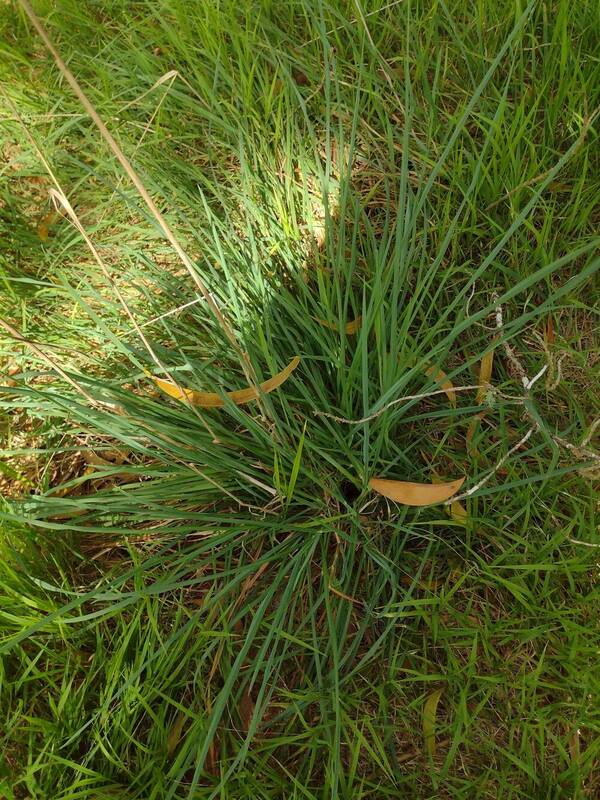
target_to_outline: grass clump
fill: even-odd
[[[584,1],[575,20],[566,5],[481,3],[475,12],[463,4],[223,3],[213,6],[62,2],[36,8],[67,65],[119,142],[236,337],[236,348],[195,284],[18,8],[2,8],[6,85],[2,134],[6,180],[1,220],[12,231],[2,257],[4,318],[14,332],[1,345],[9,377],[2,391],[8,476],[23,489],[4,503],[2,575],[4,790],[8,797],[104,798],[297,797],[593,797],[598,789],[597,612],[593,418],[597,363],[595,320],[598,67],[593,55],[595,8]],[[467,475],[466,519],[437,506],[417,509],[387,503],[367,486],[375,476],[424,482]],[[205,411],[161,394],[149,375],[173,379],[184,388],[223,393],[273,376],[298,355],[301,362],[281,387],[258,402]],[[438,390],[431,368],[444,371],[456,387],[477,385],[481,359],[494,348],[492,387],[480,404],[474,390],[458,391],[454,406]],[[44,159],[74,212],[52,218]],[[471,420],[485,411],[470,447],[465,440]],[[549,369],[528,391],[519,370],[531,377]]]

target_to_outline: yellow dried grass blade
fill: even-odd
[[[422,723],[425,747],[429,757],[434,757],[436,747],[435,736],[437,709],[443,690],[440,689],[433,692],[426,700],[423,708]]]
[[[447,376],[445,372],[436,366],[429,366],[424,369],[424,372],[427,376],[432,378],[445,392],[452,407],[456,407],[456,393],[453,384]]]
[[[494,350],[491,350],[484,355],[480,362],[479,379],[478,378],[479,387],[476,398],[476,402],[480,404],[484,403],[490,383],[492,372],[494,356]],[[479,424],[485,415],[485,411],[473,417],[470,421],[466,436],[466,443],[469,454],[473,457],[479,457],[479,451],[475,444],[472,443]]]
[[[476,401],[479,405],[484,402],[486,397],[487,392],[490,385],[494,356],[494,350],[490,350],[483,357],[480,364],[479,379],[479,388],[477,394]]]
[[[554,323],[552,315],[549,315],[546,321],[544,332],[544,340],[547,345],[553,344],[555,340],[555,334]]]
[[[444,502],[454,495],[464,483],[465,477],[447,483],[431,484],[397,481],[378,478],[373,478],[368,482],[371,489],[394,501],[404,505],[413,506],[425,506]]]
[[[224,395],[234,403],[238,405],[259,399],[261,393],[269,393],[276,389],[284,383],[299,364],[300,358],[296,355],[282,371],[260,385],[260,391],[254,387],[249,387],[244,389],[225,392]],[[168,381],[153,376],[153,380],[159,388],[171,397],[178,400],[188,400],[191,404],[206,408],[224,407],[225,403],[224,396],[217,393],[196,391],[185,388],[181,389]]]
[[[46,214],[39,223],[37,231],[40,239],[44,243],[49,241],[51,227],[56,223],[59,218],[59,214],[54,210]]]
[[[455,501],[449,506],[448,511],[451,518],[457,523],[465,525],[467,521],[468,514],[464,506],[459,501]],[[438,485],[442,485],[442,479],[433,471],[432,478],[432,483]]]
[[[181,738],[188,716],[185,712],[180,712],[170,731],[167,741],[167,755],[170,756],[174,753]]]
[[[456,522],[460,524],[465,525],[468,518],[468,514],[466,509],[458,500],[450,504],[450,514],[452,519]]]
[[[347,335],[352,335],[356,333],[360,329],[362,322],[362,316],[358,316],[355,320],[353,320],[345,325],[344,330]],[[318,323],[323,326],[333,330],[338,330],[338,325],[330,322],[324,319],[319,318],[315,318]]]

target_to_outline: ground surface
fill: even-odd
[[[221,798],[595,798],[600,796],[600,653],[597,514],[599,349],[597,307],[600,73],[596,2],[357,2],[56,0],[33,5],[63,59],[62,72],[17,3],[0,5],[1,146],[0,230],[2,413],[0,572],[0,797],[69,800]],[[165,395],[150,376],[161,376],[198,391],[224,393],[277,374],[298,355],[301,360],[284,384],[258,402],[205,409]],[[368,487],[372,477],[433,483],[465,476],[461,505],[411,507],[385,499]],[[114,136],[156,207],[149,209],[65,79],[66,65]],[[164,233],[160,213],[190,259],[183,262]],[[441,369],[459,391],[441,391]]]

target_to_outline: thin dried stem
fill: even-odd
[[[139,323],[139,328],[143,328],[176,314],[191,306],[204,301],[204,297],[196,297],[195,299],[187,302],[162,314],[145,321],[143,323]],[[135,328],[123,332],[122,336],[127,336],[135,332]]]
[[[30,143],[47,172],[55,188],[50,190],[50,195],[56,207],[60,206],[67,214],[72,223],[84,240],[94,259],[103,273],[151,358],[160,370],[164,372],[169,378],[180,390],[185,398],[185,393],[174,377],[156,354],[142,330],[127,302],[77,215],[50,164],[27,126],[18,109],[10,97],[3,91],[5,97],[21,125]],[[200,419],[211,436],[215,439],[217,438],[205,419],[199,414],[197,410],[193,409],[196,416]]]
[[[162,76],[146,91],[120,109],[121,114],[127,109],[138,102],[150,93],[168,81],[171,81],[157,104],[150,118],[145,124],[142,133],[135,146],[133,153],[134,158],[144,140],[144,139],[150,128],[169,92],[175,79],[180,74],[175,70],[171,70]],[[98,224],[105,218],[112,201],[116,196],[123,181],[123,176],[120,175],[106,206],[99,219]]]
[[[527,432],[497,463],[493,469],[491,470],[473,486],[468,490],[445,501],[444,505],[450,505],[458,501],[468,498],[476,492],[491,479],[506,462],[514,452],[516,452],[520,447],[526,443],[536,429],[535,427],[531,427]]]
[[[356,420],[349,419],[335,415],[331,413],[322,411],[314,411],[314,416],[322,416],[333,419],[334,421],[346,424],[356,425],[365,423],[377,418],[390,408],[403,402],[431,397],[447,393],[447,389],[441,389],[428,392],[404,396],[391,402],[372,414],[363,418]],[[480,389],[481,385],[466,385],[468,386],[453,387],[452,392],[460,392]]]
[[[71,87],[135,187],[203,296],[227,338],[236,352],[248,382],[255,387],[257,382],[250,360],[241,347],[233,330],[205,285],[197,273],[193,263],[175,236],[163,215],[156,205],[145,186],[105,124],[56,49],[52,41],[27,0],[18,0],[30,21],[54,59],[58,68]]]
[[[364,19],[380,13],[401,3],[405,0],[391,0],[393,1],[375,10],[362,15],[362,18],[357,17],[349,20],[349,24],[355,24]],[[326,31],[326,35],[329,35],[343,29],[346,24],[342,24],[330,29]],[[299,46],[302,48],[320,40],[320,36],[318,36],[306,41]]]
[[[102,405],[114,408],[113,404],[102,402],[97,400],[93,397],[81,386],[73,379],[49,356],[36,344],[22,335],[19,331],[0,317],[0,326],[15,340],[25,345],[40,358],[44,361],[59,375],[87,400],[91,405]]]
[[[80,221],[68,199],[57,182],[58,190],[50,190],[51,197],[65,210],[73,224],[83,238],[98,265],[109,283],[151,358],[159,369],[163,371],[179,390],[197,417],[202,423],[209,434],[216,440],[216,435],[207,421],[188,400],[185,391],[156,354],[150,343],[139,325],[132,311],[104,262]]]
[[[584,438],[581,443],[581,447],[585,447],[590,444],[597,427],[600,425],[600,418],[597,418],[590,426],[587,434]]]
[[[534,384],[544,375],[548,368],[548,363],[530,380],[523,366],[506,340],[503,344],[505,353],[521,379],[525,392],[523,399],[523,407],[525,413],[533,425],[535,429],[540,430],[540,425],[537,418],[532,414],[527,405],[526,401]],[[600,464],[600,455],[585,446],[592,440],[585,441],[579,446],[575,445],[556,434],[550,433],[549,435],[556,445],[575,454],[577,458],[590,460]],[[495,313],[496,319],[496,326],[500,336],[504,331],[503,311],[501,306],[497,304]],[[560,361],[558,372],[560,378]]]
[[[543,181],[552,171],[553,167],[540,174],[524,182],[510,190],[487,206],[486,211],[489,211],[505,200],[510,199],[513,195],[526,188],[529,188]],[[573,156],[579,150],[584,143],[588,132],[593,122],[600,112],[600,108],[598,108],[590,115],[585,117],[579,136],[572,154]]]
[[[573,538],[567,537],[568,541],[574,544],[585,546],[591,548],[600,548],[600,543],[595,543],[587,542]]]

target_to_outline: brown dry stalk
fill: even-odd
[[[59,70],[71,87],[135,187],[203,296],[227,338],[236,351],[248,383],[254,386],[257,382],[248,356],[242,349],[232,328],[198,274],[191,260],[175,236],[163,215],[158,208],[147,190],[144,184],[73,75],[56,49],[52,41],[27,0],[18,0],[21,6],[46,47],[53,57]]]
[[[169,91],[172,86],[175,79],[179,74],[176,70],[171,70],[162,76],[146,91],[141,95],[128,103],[120,109],[120,115],[127,109],[141,100],[151,92],[158,88],[166,82],[170,81],[167,91],[162,95],[151,116],[144,126],[142,133],[134,148],[133,156],[135,156],[142,144],[154,120],[167,96]],[[122,174],[118,179],[116,184],[106,206],[99,219],[99,223],[103,220],[108,212],[111,203],[117,194],[123,180]]]
[[[34,343],[26,338],[16,329],[0,317],[0,327],[4,329],[13,339],[25,345],[40,358],[46,362],[51,368],[93,405],[101,405],[113,407],[113,404],[102,403],[94,398],[81,386],[74,380],[52,359],[40,348]]]
[[[49,191],[56,208],[59,204],[67,214],[72,223],[83,238],[94,259],[102,271],[141,340],[152,360],[169,378],[183,392],[177,381],[158,357],[141,329],[132,311],[107,267],[83,226],[53,170],[27,126],[18,109],[10,97],[0,88],[2,93],[13,111],[17,120],[21,125],[30,143],[47,172],[55,188]],[[195,414],[202,422],[212,437],[216,440],[216,436],[207,422],[196,409],[193,409]]]

